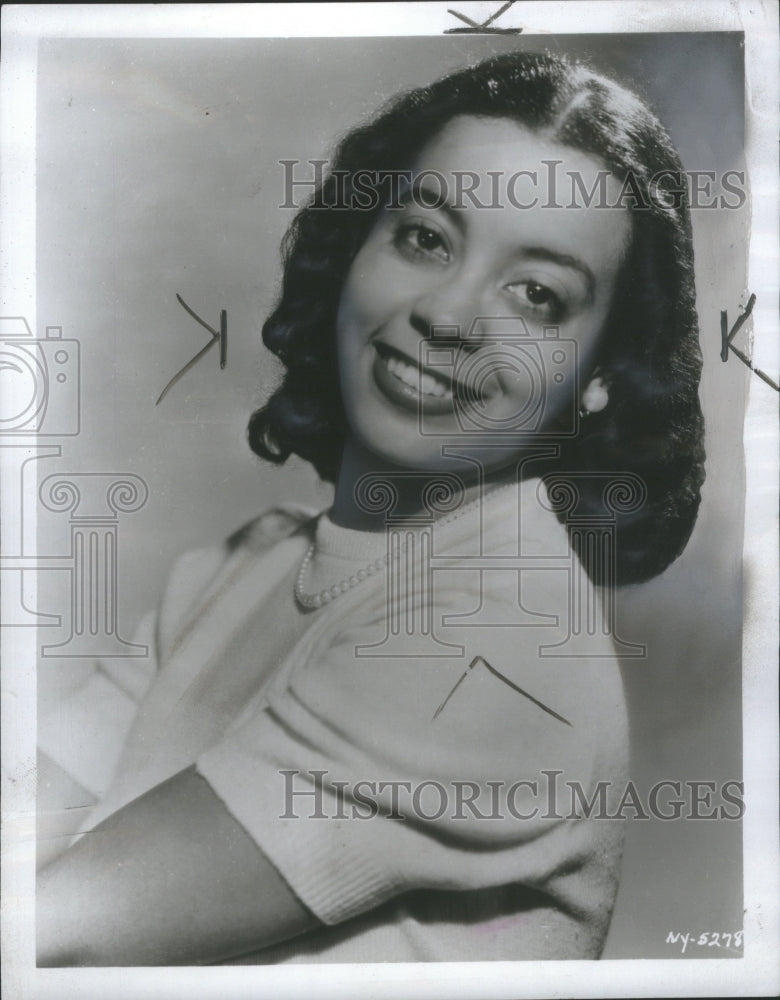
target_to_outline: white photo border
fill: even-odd
[[[777,966],[779,876],[777,769],[778,528],[778,434],[776,394],[751,378],[744,432],[746,471],[746,525],[743,564],[750,568],[750,585],[745,594],[743,656],[743,705],[745,794],[744,845],[745,953],[739,960],[569,962],[380,964],[311,966],[130,969],[35,969],[34,951],[35,771],[35,641],[30,629],[15,629],[3,638],[2,772],[3,986],[7,997],[43,1000],[50,998],[220,997],[224,1000],[254,996],[450,998],[776,995],[780,987]],[[497,11],[500,2],[429,3],[10,5],[2,10],[2,187],[2,315],[24,315],[35,329],[35,96],[37,45],[42,38],[203,37],[437,35],[458,24],[447,10],[450,5],[480,24]],[[778,118],[777,7],[773,0],[630,0],[581,3],[523,0],[501,19],[501,26],[522,27],[524,34],[693,31],[744,31],[746,66],[746,159],[751,180],[752,214],[748,288],[755,293],[753,363],[777,380],[780,343],[778,320],[778,165],[776,143]]]

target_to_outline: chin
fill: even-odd
[[[357,434],[358,439],[363,447],[376,457],[377,467],[383,469],[390,465],[400,471],[423,472],[434,472],[446,469],[451,470],[456,463],[443,457],[436,445],[429,442],[422,442],[417,438],[411,442],[400,435],[394,435],[393,446],[388,445],[389,433],[379,440],[372,435]]]

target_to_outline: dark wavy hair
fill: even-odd
[[[507,118],[599,159],[619,178],[632,178],[633,239],[603,334],[598,366],[610,389],[607,409],[584,419],[579,436],[563,444],[555,468],[575,475],[579,496],[578,515],[604,515],[604,474],[630,473],[641,478],[647,495],[640,509],[618,513],[614,578],[619,584],[646,580],[663,571],[684,549],[696,519],[704,476],[703,423],[698,397],[701,362],[696,311],[690,217],[681,161],[664,127],[641,100],[621,86],[578,63],[545,53],[513,53],[497,56],[394,99],[371,123],[351,131],[341,142],[321,186],[294,219],[283,243],[284,268],[281,300],[262,328],[264,344],[287,366],[283,382],[267,403],[250,418],[248,439],[255,454],[278,464],[294,453],[311,462],[323,480],[336,480],[346,428],[336,363],[335,322],[342,286],[355,256],[383,208],[382,200],[373,211],[349,206],[355,172],[409,170],[420,151],[453,117],[464,115]],[[659,176],[678,179],[674,197],[660,198],[651,188]],[[585,563],[590,575],[599,578],[598,567]]]

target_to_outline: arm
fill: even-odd
[[[267,705],[198,759],[197,768],[307,907],[326,925],[342,924],[410,890],[486,891],[514,883],[541,895],[569,925],[565,948],[557,933],[546,936],[547,952],[524,941],[522,954],[540,957],[595,957],[604,937],[616,887],[622,823],[570,819],[566,804],[557,815],[545,802],[546,773],[578,783],[590,801],[597,781],[619,786],[625,740],[623,708],[617,669],[609,660],[540,658],[537,643],[550,641],[550,630],[448,626],[447,638],[464,644],[465,656],[419,659],[411,646],[409,655],[359,657],[355,648],[372,648],[387,633],[384,594],[370,593],[351,619],[347,602],[337,631],[323,634],[281,686],[267,692]],[[446,803],[441,813],[428,796],[420,809],[413,805],[411,789],[439,781]],[[473,608],[473,592],[464,607],[454,586],[452,592],[439,588],[439,611],[459,613]],[[478,792],[478,812],[459,808],[455,783]],[[485,592],[488,621],[501,620],[500,592]],[[499,671],[512,687],[483,667],[468,668],[478,654]],[[528,925],[550,924],[541,901]],[[406,786],[395,807],[392,788]],[[404,821],[389,818],[398,807]],[[379,807],[366,810],[365,796]]]
[[[234,820],[205,781],[193,771],[184,771],[127,805],[98,826],[40,874],[37,910],[38,960],[39,966],[84,965],[154,965],[210,963],[301,934],[319,925],[238,822]]]
[[[95,797],[70,774],[44,752],[39,750],[37,757],[36,845],[36,868],[41,869],[66,850],[69,840],[78,834],[80,825],[95,803]]]
[[[158,614],[147,618],[134,638],[149,647],[148,661],[107,661],[100,670],[93,667],[78,688],[52,705],[51,726],[42,728],[44,750],[51,748],[54,765],[39,772],[39,788],[45,789],[48,813],[57,820],[44,847],[38,897],[39,960],[41,965],[159,964],[216,961],[294,936],[317,924],[257,846],[196,771],[184,771],[109,816],[54,862],[45,864],[75,831],[73,805],[85,806],[104,795],[125,736],[159,661],[164,666],[183,629],[190,626],[211,586],[230,568],[230,554],[241,545],[260,551],[293,530],[311,512],[274,509],[245,528],[227,544],[185,554],[174,564]]]

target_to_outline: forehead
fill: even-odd
[[[422,148],[413,168],[424,187],[444,188],[445,199],[466,217],[475,231],[493,232],[493,238],[522,236],[535,241],[544,235],[544,245],[575,242],[597,257],[623,256],[630,238],[631,218],[626,206],[616,207],[623,183],[598,157],[567,146],[545,132],[536,132],[510,119],[457,116]],[[582,194],[597,191],[594,199]],[[446,183],[442,185],[434,173],[441,175]],[[463,191],[473,188],[474,198]]]
[[[470,116],[462,115],[452,119],[422,148],[417,161],[418,169],[437,169],[443,172],[449,171],[500,172],[507,176],[520,170],[535,170],[545,173],[545,165],[552,160],[559,163],[559,171],[579,172],[583,179],[595,180],[599,171],[606,171],[607,167],[599,157],[581,151],[564,144],[545,131],[538,132],[510,119]],[[620,189],[620,180],[613,176],[609,180]],[[548,194],[547,188],[541,188],[541,193]],[[540,183],[546,178],[540,176]]]

